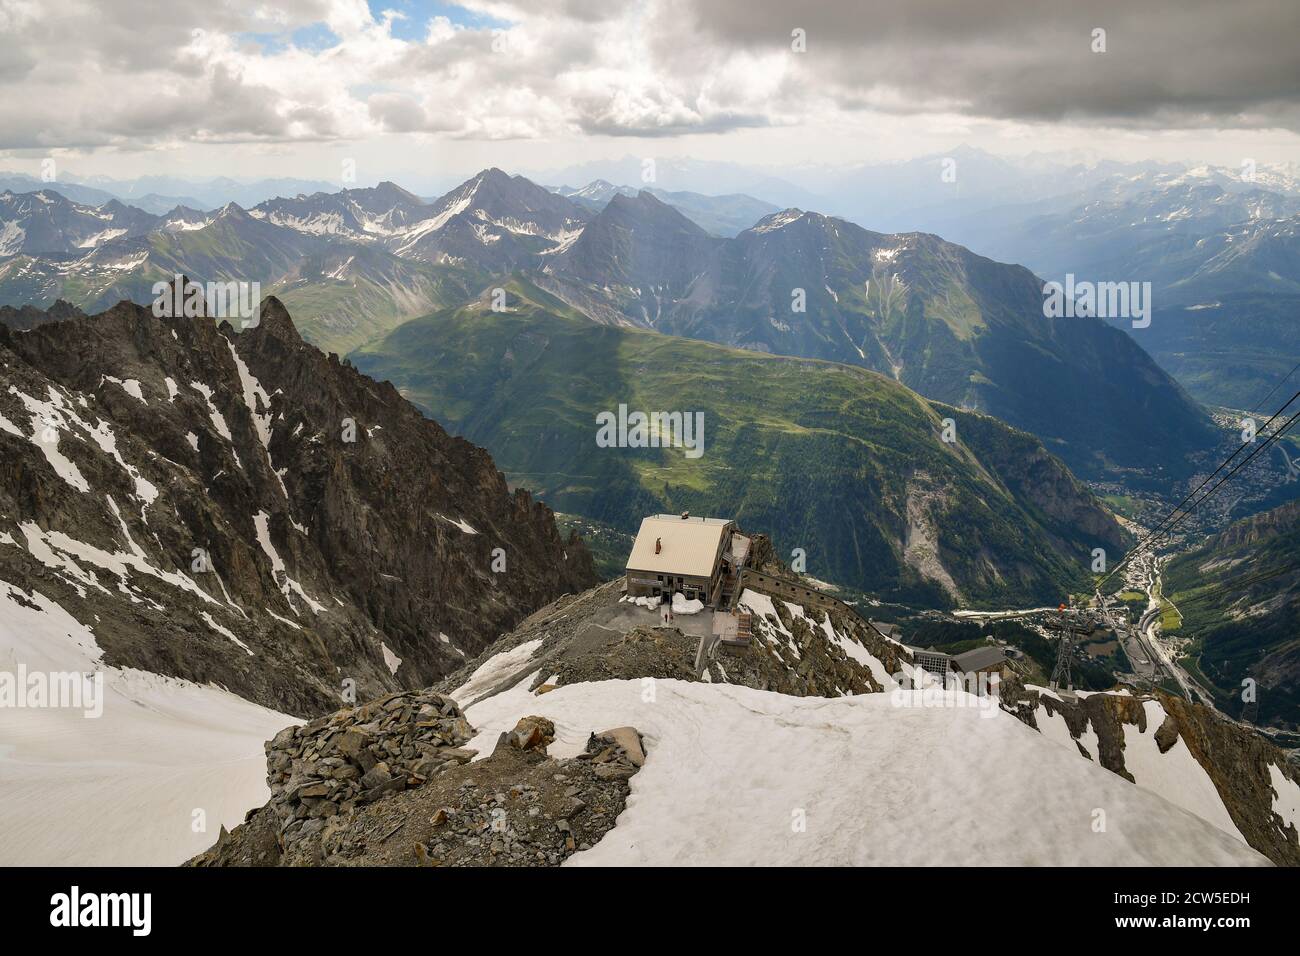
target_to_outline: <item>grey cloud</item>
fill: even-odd
[[[459,132],[463,124],[453,116],[443,116],[431,115],[416,99],[401,93],[376,93],[367,98],[367,108],[370,116],[387,131],[399,133],[422,132]]]
[[[1295,126],[1300,87],[1300,5],[1291,0],[1144,0],[1094,0],[1086,5],[1062,0],[1031,4],[1012,0],[912,0],[908,2],[826,3],[795,6],[775,0],[677,0],[675,11],[711,41],[740,49],[789,50],[792,29],[806,30],[808,51],[800,56],[811,86],[842,105],[907,110],[941,105],[975,116],[1022,120],[1081,120],[1130,126]],[[1093,53],[1090,47],[1093,28],[1106,29],[1107,53]]]

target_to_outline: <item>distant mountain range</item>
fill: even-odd
[[[991,254],[1025,262],[1046,278],[1056,278],[1070,271],[1081,277],[1151,281],[1167,302],[1192,303],[1205,296],[1250,292],[1300,292],[1300,250],[1296,238],[1300,220],[1300,194],[1287,194],[1259,188],[1231,189],[1210,178],[1179,177],[1156,188],[1113,199],[1096,200],[1066,211],[1037,215],[983,244]]]
[[[283,178],[244,180],[222,177],[206,180],[192,180],[168,176],[146,176],[131,180],[118,180],[106,177],[69,178],[63,175],[55,181],[45,181],[23,173],[0,172],[0,191],[27,192],[50,189],[78,202],[99,205],[114,198],[155,214],[161,214],[179,205],[213,210],[232,202],[248,208],[276,196],[306,194],[336,188],[333,184],[324,181]]]
[[[1129,162],[1080,158],[1077,153],[1033,153],[1017,158],[959,144],[950,150],[897,161],[882,161],[843,166],[820,164],[786,167],[661,156],[648,171],[645,158],[635,156],[586,162],[557,169],[540,170],[531,177],[540,182],[586,183],[601,179],[617,186],[719,194],[739,191],[781,208],[796,207],[821,211],[885,232],[918,230],[937,233],[997,259],[1002,256],[985,242],[1003,237],[1006,224],[1024,222],[1032,215],[1066,211],[1097,199],[1118,199],[1182,180],[1213,182],[1231,190],[1256,188],[1300,196],[1300,163],[1258,163],[1249,168],[1150,161]]]
[[[180,206],[156,217],[114,203],[89,209],[48,190],[4,198],[0,231],[9,258],[0,261],[0,304],[51,304],[61,297],[87,309],[103,308],[122,298],[148,303],[154,283],[182,272],[200,280],[257,281],[303,315],[303,335],[327,349],[350,352],[419,314],[455,306],[520,275],[594,322],[630,325],[762,351],[834,360],[881,371],[932,399],[993,415],[1039,436],[1085,478],[1125,472],[1163,480],[1185,473],[1189,454],[1213,442],[1207,417],[1127,336],[1094,319],[1049,320],[1043,317],[1041,283],[1024,268],[999,264],[929,234],[875,234],[841,219],[791,209],[767,215],[731,239],[715,235],[647,190],[632,196],[597,185],[579,202],[497,169],[488,169],[431,203],[389,182],[370,188],[269,200],[246,210],[233,203],[206,214]]]
[[[673,209],[644,192],[633,198],[615,196],[578,237],[546,262],[539,284],[572,307],[599,321],[627,323],[747,349],[827,359],[879,370],[930,398],[993,415],[1036,434],[1080,475],[1093,476],[1155,466],[1153,452],[1172,474],[1190,450],[1213,441],[1203,412],[1128,336],[1095,319],[1056,321],[1044,319],[1042,284],[1025,268],[999,264],[929,234],[883,235],[842,220],[793,209],[770,215],[729,241],[711,237]]]
[[[1008,219],[981,246],[994,256],[1024,262],[1044,278],[1060,280],[1066,273],[1095,281],[1151,282],[1155,314],[1150,327],[1130,330],[1133,337],[1201,401],[1248,409],[1300,359],[1300,335],[1295,308],[1300,291],[1300,192],[1232,181],[1219,172],[1204,169],[1142,183],[1143,191],[1094,200],[1072,208]]]

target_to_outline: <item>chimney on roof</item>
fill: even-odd
[[[682,520],[686,520],[689,519],[689,511],[683,511],[681,515]]]
[[[655,553],[657,554],[661,553],[661,549],[662,547],[661,542],[661,538],[656,538]]]

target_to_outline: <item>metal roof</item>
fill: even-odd
[[[626,565],[628,571],[659,573],[708,578],[712,573],[719,555],[723,535],[731,524],[730,520],[662,515],[654,515],[643,520]],[[656,539],[662,545],[656,554]]]
[[[959,670],[967,673],[979,670],[1007,660],[1007,656],[1002,648],[994,646],[985,646],[972,649],[954,656],[952,660],[955,667]]]

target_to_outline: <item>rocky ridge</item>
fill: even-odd
[[[723,647],[705,661],[700,673],[694,667],[705,622],[679,614],[672,625],[663,625],[658,613],[622,600],[622,581],[613,581],[578,595],[566,596],[532,614],[483,653],[436,685],[444,694],[467,684],[475,689],[465,706],[526,681],[531,690],[541,693],[559,686],[610,679],[649,678],[728,683],[797,696],[837,696],[885,691],[889,678],[912,664],[911,652],[847,610],[812,609],[754,592],[742,602],[753,615],[753,645],[740,651]],[[501,670],[486,685],[474,679],[482,666],[513,650],[519,662]]]
[[[273,298],[263,301],[259,323],[243,331],[202,318],[165,318],[126,302],[92,318],[66,310],[44,322],[22,311],[24,332],[0,325],[0,582],[26,596],[38,591],[92,628],[106,663],[217,685],[282,712],[307,716],[335,709],[342,702],[430,684],[538,606],[596,581],[590,558],[578,539],[561,540],[549,509],[522,490],[511,491],[486,451],[449,434],[406,402],[391,385],[377,383],[302,341],[283,306]]]

